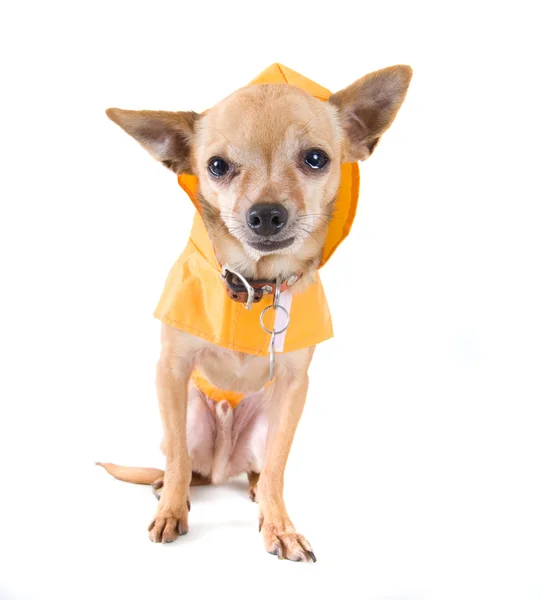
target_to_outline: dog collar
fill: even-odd
[[[259,303],[264,295],[274,295],[278,284],[276,280],[248,279],[243,276],[237,271],[225,264],[222,268],[222,273],[221,277],[225,284],[228,297],[234,301],[243,303],[247,309],[251,309],[253,303]],[[279,288],[282,293],[290,288],[302,278],[303,273],[289,275],[291,276],[282,280]]]

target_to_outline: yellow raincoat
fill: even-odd
[[[162,322],[228,349],[250,354],[264,356],[268,354],[270,335],[261,328],[259,319],[263,309],[272,303],[272,295],[266,295],[248,311],[243,304],[231,300],[227,295],[225,285],[221,278],[221,266],[217,261],[212,244],[200,215],[196,212],[188,244],[168,275],[155,315]],[[283,341],[283,352],[290,352],[320,343],[333,336],[331,317],[321,282],[316,273],[316,281],[302,293],[293,295],[290,311],[290,322]],[[348,234],[355,216],[359,189],[359,169],[357,163],[346,163],[341,166],[341,180],[334,218],[330,223],[320,266],[324,265],[338,246]],[[272,83],[293,85],[306,91],[324,102],[332,94],[326,89],[282,65],[274,64],[253,80],[252,84]],[[197,208],[197,177],[188,175],[179,175],[178,182]]]

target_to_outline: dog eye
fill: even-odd
[[[229,171],[230,167],[226,160],[222,158],[218,157],[214,157],[210,159],[208,165],[208,169],[211,175],[215,177],[223,177]]]
[[[313,149],[306,153],[304,159],[305,163],[312,169],[321,169],[328,163],[329,159],[326,154],[322,151],[317,149]]]

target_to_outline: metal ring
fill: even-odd
[[[273,334],[277,335],[285,332],[289,325],[290,320],[290,316],[288,311],[283,306],[279,305],[275,307],[274,305],[270,305],[265,307],[261,313],[260,318],[260,323],[262,328],[265,332],[269,334]],[[265,314],[270,308],[276,310],[281,309],[286,314],[287,320],[286,325],[282,329],[277,331],[273,330],[268,330],[264,324],[263,319]]]

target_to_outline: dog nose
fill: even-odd
[[[246,218],[248,226],[257,234],[263,236],[270,236],[278,234],[288,221],[288,211],[280,204],[267,204],[263,203],[254,205],[248,212]]]

